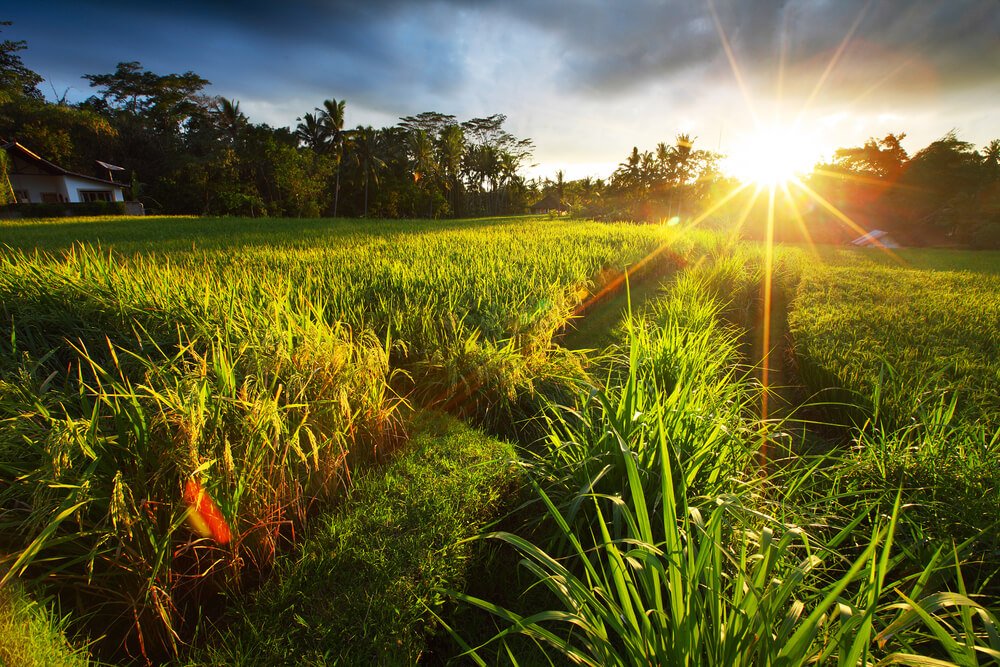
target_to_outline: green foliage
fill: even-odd
[[[65,636],[67,619],[59,616],[48,607],[30,598],[19,585],[0,586],[0,664],[23,667],[84,667],[91,664],[84,649],[71,647]]]
[[[906,552],[894,548],[902,513],[898,496],[885,517],[863,493],[842,500],[836,490],[845,471],[835,460],[794,459],[776,462],[774,476],[744,477],[740,474],[768,434],[747,424],[740,429],[741,401],[728,410],[703,410],[701,402],[741,392],[738,379],[700,395],[657,380],[654,372],[689,355],[707,361],[706,355],[675,345],[668,356],[652,353],[649,339],[629,330],[629,373],[606,390],[592,389],[577,408],[562,420],[546,445],[553,456],[566,458],[571,471],[583,460],[595,463],[581,486],[552,483],[549,466],[535,467],[534,484],[554,535],[547,549],[508,531],[484,536],[510,546],[520,558],[531,586],[548,590],[547,605],[518,611],[467,594],[453,593],[457,598],[496,617],[502,629],[488,642],[501,642],[515,663],[509,639],[520,633],[578,665],[771,664],[865,664],[882,658],[884,663],[918,664],[938,650],[960,664],[978,664],[978,654],[993,656],[999,647],[996,615],[967,595],[959,566],[952,571],[958,592],[934,591],[928,583],[942,574],[941,547],[912,571]],[[827,533],[825,538],[804,527],[818,507],[847,513],[836,524],[812,528]],[[715,313],[709,300],[704,316],[683,320],[688,337],[712,332]],[[666,301],[686,305],[670,312],[690,314],[698,289],[683,297],[684,283]],[[466,646],[466,655],[482,665],[484,646]],[[782,518],[764,512],[772,502]],[[789,505],[817,491],[807,504]],[[667,317],[660,325],[669,330],[675,323]]]
[[[997,174],[996,147],[991,143],[978,152],[971,143],[959,140],[953,130],[909,157],[900,144],[905,134],[890,134],[882,139],[871,138],[864,146],[838,149],[832,164],[818,165],[808,180],[811,189],[856,225],[850,228],[827,219],[831,212],[824,206],[806,204],[806,221],[813,236],[823,236],[845,240],[860,236],[857,225],[869,229],[878,228],[891,231],[897,238],[908,245],[964,244],[980,248],[996,247],[996,190]],[[840,227],[840,234],[823,233],[823,227]]]
[[[198,108],[196,96],[210,82],[190,71],[184,73],[160,75],[142,68],[141,62],[119,62],[114,73],[102,74],[87,74],[82,76],[98,89],[102,100],[113,112],[126,114],[144,125],[147,130],[166,133],[176,132]]]
[[[293,147],[273,144],[265,154],[272,166],[275,192],[269,209],[272,215],[294,217],[317,217],[328,205],[328,193],[326,185],[333,173],[333,163],[328,159],[314,153],[301,153]]]
[[[927,271],[856,261],[845,266],[816,265],[804,274],[789,321],[804,379],[814,391],[830,386],[846,389],[861,397],[869,397],[869,416],[896,425],[905,425],[913,415],[934,410],[941,399],[957,395],[957,409],[964,419],[981,422],[988,430],[1000,429],[1000,366],[997,362],[1000,349],[1000,275],[952,270]]]
[[[15,97],[22,97],[38,100],[43,97],[37,87],[43,80],[42,76],[25,66],[18,52],[27,49],[26,41],[5,39],[0,44],[0,104],[6,102]],[[11,21],[0,21],[0,26],[5,27],[12,25]]]

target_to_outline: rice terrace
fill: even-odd
[[[779,11],[723,1],[592,12],[547,0],[534,9],[394,5],[372,13],[312,6],[308,17],[343,40],[334,51],[314,34],[296,1],[228,22],[208,10],[122,9],[110,22],[120,33],[142,27],[146,45],[122,40],[161,69],[210,27],[231,41],[233,57],[199,52],[216,84],[191,71],[160,74],[126,58],[85,79],[86,99],[31,69],[35,42],[63,58],[93,44],[81,36],[55,47],[37,9],[19,8],[0,28],[19,37],[0,46],[0,665],[962,665],[1000,664],[1000,151],[995,98],[974,114],[957,103],[996,86],[996,73],[977,64],[999,54],[995,4],[961,0],[946,13],[919,2],[897,13],[876,2],[819,7],[793,0]],[[301,113],[309,82],[273,73],[256,58],[287,53],[290,60],[324,53],[324,89],[348,89],[358,104],[330,98]],[[535,88],[532,102],[494,96],[513,85],[491,57]],[[654,97],[685,81],[690,97],[636,102],[637,80]],[[514,53],[525,38],[564,66]],[[427,99],[453,104],[458,115],[409,109]],[[448,76],[411,67],[440,61],[457,67]],[[484,103],[510,103],[509,113],[476,116]],[[587,110],[597,103],[612,115],[591,126]],[[456,36],[462,26],[477,33],[479,51]],[[646,25],[672,25],[665,47]],[[933,77],[958,62],[964,77]],[[89,26],[77,5],[57,5]],[[431,21],[455,10],[454,27]],[[483,91],[474,106],[458,89]],[[612,89],[623,101],[590,97]],[[577,86],[551,95],[548,83]]]

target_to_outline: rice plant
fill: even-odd
[[[606,266],[623,266],[668,241],[665,230],[579,223],[491,222],[473,226],[388,223],[384,226],[298,222],[308,241],[296,238],[292,229],[251,222],[143,220],[94,224],[107,248],[59,236],[60,222],[27,227],[37,235],[0,253],[0,439],[4,582],[34,582],[60,597],[66,609],[88,609],[88,624],[105,636],[96,648],[102,656],[158,660],[182,652],[205,612],[260,580],[316,513],[342,498],[355,472],[386,458],[407,437],[403,414],[408,398],[448,408],[501,432],[516,433],[546,393],[560,392],[559,375],[582,373],[574,356],[552,347],[552,334],[593,286],[589,279]],[[18,227],[5,227],[5,243],[18,244]],[[47,242],[59,255],[37,252]]]
[[[451,592],[458,599],[495,617],[503,628],[485,644],[472,647],[460,638],[465,657],[487,665],[481,654],[493,642],[504,644],[506,654],[515,665],[517,656],[507,643],[515,635],[524,635],[577,665],[671,665],[936,664],[931,655],[969,665],[1000,658],[997,616],[965,591],[960,552],[941,545],[914,571],[907,554],[893,547],[903,510],[898,493],[887,514],[861,494],[848,501],[848,514],[840,525],[826,525],[822,538],[805,524],[794,523],[795,509],[780,520],[766,513],[771,483],[800,488],[821,474],[831,483],[844,470],[803,459],[787,463],[779,476],[747,478],[729,473],[705,494],[695,490],[705,461],[686,452],[668,421],[676,408],[664,392],[634,383],[631,376],[615,391],[659,394],[644,404],[644,428],[616,429],[621,404],[640,405],[638,397],[614,400],[597,388],[587,398],[588,409],[607,415],[591,419],[610,427],[592,430],[587,420],[562,422],[567,439],[582,451],[607,452],[617,445],[600,474],[623,482],[614,489],[598,489],[594,482],[566,501],[564,487],[554,486],[555,496],[545,490],[540,479],[533,484],[556,537],[547,548],[510,532],[489,533],[483,539],[500,541],[516,551],[533,587],[545,587],[550,606],[520,612],[465,593]],[[738,434],[713,444],[716,458],[740,457],[751,444]],[[944,578],[955,583],[957,590],[933,589]],[[831,493],[823,505],[842,502]]]

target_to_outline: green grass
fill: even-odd
[[[18,586],[71,612],[67,621],[23,599],[15,609],[36,609],[37,654],[64,632],[90,631],[96,655],[112,660],[179,660],[195,642],[194,663],[445,661],[460,649],[441,639],[438,620],[484,642],[496,622],[453,609],[443,594],[474,578],[478,592],[508,588],[501,604],[470,600],[511,629],[490,647],[490,660],[504,661],[509,633],[523,633],[554,651],[585,663],[875,661],[921,662],[918,654],[972,665],[995,656],[995,562],[998,461],[998,290],[995,254],[901,250],[905,268],[874,252],[824,248],[821,263],[796,248],[775,253],[773,306],[789,310],[790,343],[799,364],[773,373],[846,403],[824,413],[841,424],[822,431],[832,450],[819,459],[795,454],[814,424],[760,418],[759,353],[766,255],[759,247],[673,228],[531,218],[449,222],[120,218],[0,223],[0,515],[3,591]],[[608,352],[593,361],[552,342],[572,312],[628,267],[658,279],[634,285],[649,300],[640,308],[583,323]],[[409,424],[410,406],[432,406],[517,442],[539,498],[507,518],[497,540],[517,553],[480,561],[468,539],[517,496],[511,447],[441,416]],[[197,533],[183,494],[193,481],[207,488],[235,536],[228,544]],[[489,567],[522,557],[535,591],[519,599],[514,573]]]
[[[414,436],[406,450],[381,470],[366,475],[355,484],[348,503],[323,521],[293,555],[281,560],[271,581],[247,603],[234,609],[230,626],[191,658],[192,664],[249,665],[307,664],[415,664],[427,651],[427,640],[436,630],[432,612],[442,613],[444,601],[438,587],[464,587],[473,550],[466,540],[480,531],[518,498],[519,479],[512,446],[482,435],[442,415],[425,415],[413,426]]]
[[[31,599],[20,586],[10,585],[0,589],[0,664],[23,667],[83,667],[92,664],[83,648],[73,647],[66,637],[67,618],[59,616],[48,606]]]
[[[804,272],[788,319],[801,382],[824,403],[824,419],[852,424],[849,446],[852,484],[857,492],[879,492],[885,497],[899,488],[922,515],[921,522],[932,539],[976,539],[978,557],[991,560],[1000,541],[1000,319],[1000,277],[997,254],[933,250],[899,251],[905,267],[893,262],[882,252],[840,250],[828,253],[828,263],[812,264]]]
[[[852,263],[846,266],[823,266],[804,275],[789,319],[797,354],[807,365],[803,373],[826,374],[835,385],[875,399],[871,408],[896,424],[905,423],[912,415],[934,408],[944,395],[957,394],[957,410],[964,420],[981,423],[990,430],[1000,427],[1000,275],[962,271],[917,270],[876,264]]]
[[[853,266],[864,267],[872,265],[880,265],[921,270],[952,271],[962,271],[992,274],[1000,273],[1000,251],[976,251],[934,248],[904,248],[894,249],[889,252],[877,249],[860,249],[829,246],[821,246],[816,249],[817,253],[826,263],[843,266]],[[811,253],[813,249],[802,246],[798,247]]]
[[[662,228],[531,219],[448,223],[176,219],[4,222],[5,251],[0,254],[0,431],[3,517],[4,580],[36,581],[71,606],[91,609],[90,622],[106,636],[96,647],[105,657],[144,656],[155,660],[177,654],[198,626],[202,609],[218,606],[221,594],[253,584],[318,511],[333,505],[356,474],[386,456],[406,438],[397,411],[405,399],[446,408],[500,432],[517,433],[546,395],[559,396],[565,378],[582,373],[574,355],[551,345],[551,336],[603,269],[618,270],[680,236]],[[188,525],[183,488],[196,480],[207,488],[237,537],[225,545],[194,535]]]
[[[525,586],[543,587],[550,595],[537,606],[517,609],[456,591],[456,598],[495,617],[502,629],[483,645],[465,645],[468,658],[487,665],[485,656],[515,652],[514,635],[524,635],[577,665],[675,665],[930,664],[929,655],[968,665],[1000,657],[996,615],[967,594],[958,553],[943,545],[923,557],[914,555],[914,531],[920,535],[919,515],[901,507],[898,495],[886,505],[877,494],[840,494],[853,463],[848,457],[784,458],[773,442],[783,424],[760,424],[748,408],[755,393],[752,377],[733,374],[737,339],[720,324],[721,303],[711,298],[702,273],[685,275],[652,309],[653,316],[629,324],[624,353],[629,371],[585,392],[574,409],[566,409],[545,445],[556,466],[525,461],[555,538],[542,543],[509,531],[485,535],[517,552],[529,581]],[[765,442],[771,446],[768,463],[754,475],[749,470]],[[552,475],[554,471],[584,471],[570,482]]]

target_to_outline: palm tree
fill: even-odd
[[[414,174],[414,181],[426,181],[436,176],[438,169],[432,141],[427,132],[423,130],[417,130],[409,133],[407,144],[411,164]]]
[[[504,188],[502,194],[505,196],[507,209],[509,210],[514,191],[523,189],[524,183],[522,178],[517,173],[521,160],[518,155],[509,151],[503,150],[498,154],[499,185]],[[558,183],[560,203],[562,202],[562,171],[559,171],[559,183]]]
[[[673,186],[672,190],[677,196],[677,207],[676,216],[683,217],[684,192],[680,189],[690,180],[693,154],[693,145],[695,138],[686,133],[676,135],[675,145],[672,150],[670,176]],[[672,193],[671,200],[675,197]]]
[[[426,131],[418,129],[410,132],[407,137],[407,147],[410,165],[413,172],[413,177],[419,188],[425,192],[429,192],[438,175],[439,167],[437,163],[433,143],[429,135]],[[433,204],[433,200],[428,196],[429,207]],[[428,217],[432,216],[434,211],[428,210]]]
[[[987,177],[991,179],[996,179],[1000,178],[1000,169],[997,168],[1000,166],[1000,139],[995,139],[983,148],[983,163],[987,170]]]
[[[496,189],[499,170],[499,160],[496,148],[488,144],[473,144],[467,148],[463,160],[463,170],[469,189],[476,194],[477,207],[483,205],[482,210],[489,212],[491,199],[487,196],[486,183],[490,184],[490,193]]]
[[[615,182],[624,190],[630,190],[638,186],[641,179],[641,168],[642,156],[639,152],[637,147],[633,147],[632,151],[626,161],[620,164],[614,174]]]
[[[689,134],[683,133],[676,136],[676,143],[673,150],[674,156],[674,177],[678,185],[686,182],[690,176],[690,165],[692,154],[694,139]]]
[[[438,162],[443,173],[445,187],[450,193],[452,214],[457,214],[457,208],[455,202],[460,184],[460,176],[465,148],[464,132],[458,124],[451,124],[442,129],[438,138]]]
[[[237,143],[243,131],[249,124],[248,119],[239,109],[239,101],[218,97],[210,112],[216,125],[231,146]]]
[[[305,146],[317,152],[322,152],[326,147],[328,143],[328,135],[326,129],[318,116],[311,113],[306,113],[300,118],[296,119],[300,121],[294,133],[295,137]]]
[[[378,172],[387,165],[380,156],[381,150],[380,132],[370,126],[364,127],[360,126],[351,133],[354,163],[361,169],[364,185],[364,218],[368,216],[369,184],[372,180],[377,188],[378,185]]]
[[[330,146],[336,154],[337,160],[335,175],[335,188],[333,210],[333,217],[337,216],[339,193],[340,170],[343,159],[343,151],[345,142],[348,133],[343,130],[345,119],[345,100],[328,99],[323,102],[323,109],[317,109],[321,123],[325,129]]]

